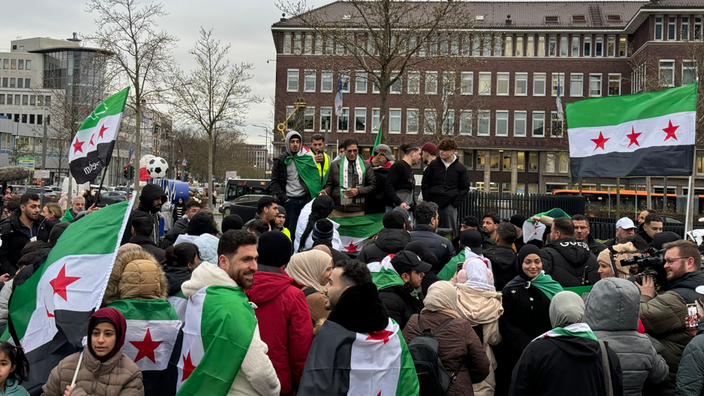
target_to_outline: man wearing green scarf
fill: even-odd
[[[359,154],[358,142],[354,139],[347,139],[344,144],[345,148],[344,156],[332,163],[325,188],[325,193],[333,198],[335,206],[330,218],[348,217],[364,215],[365,197],[371,194],[375,189],[376,181],[372,166],[368,161],[364,161]]]

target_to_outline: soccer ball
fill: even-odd
[[[146,168],[148,173],[150,177],[155,178],[162,178],[166,177],[168,169],[168,164],[163,158],[159,157],[155,157],[148,161]]]

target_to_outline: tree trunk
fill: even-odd
[[[135,142],[134,153],[135,157],[134,166],[135,171],[134,172],[133,187],[136,192],[138,197],[140,188],[140,170],[141,148],[141,133],[142,113],[142,109],[140,101],[139,95],[136,95],[135,98],[136,103],[135,108],[136,108],[135,137]]]
[[[208,186],[209,196],[205,198],[208,200],[207,205],[208,208],[212,208],[212,197],[214,193],[212,175],[213,175],[214,143],[213,141],[214,137],[214,130],[210,130],[208,135],[209,139],[208,175]]]
[[[491,151],[489,150],[485,150],[484,153],[485,158],[484,177],[484,192],[488,193],[490,190],[491,170],[490,166],[491,158]]]
[[[386,144],[387,140],[387,132],[389,129],[389,121],[387,105],[387,97],[389,93],[390,86],[387,84],[379,84],[380,94],[380,114],[381,132],[380,142]],[[350,122],[348,120],[348,128],[351,128]],[[353,115],[349,115],[351,116],[347,119],[351,119]]]
[[[517,162],[518,160],[517,151],[512,151],[511,156],[511,194],[517,194],[517,183],[518,175]]]

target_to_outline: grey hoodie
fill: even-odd
[[[640,303],[640,292],[634,284],[625,279],[613,278],[606,278],[596,283],[589,294],[586,301],[586,322],[590,327],[599,340],[605,341],[618,355],[622,369],[624,394],[633,396],[640,395],[645,382],[654,383],[660,383],[667,377],[669,369],[663,357],[658,354],[648,336],[637,333]]]
[[[286,195],[289,197],[303,197],[306,193],[306,188],[299,176],[297,169],[295,165],[295,161],[291,161],[286,167]],[[301,134],[296,131],[291,131],[287,133],[285,140],[285,145],[286,153],[291,156],[294,155],[290,150],[289,142],[292,137],[298,137],[301,141],[301,148],[303,140]]]

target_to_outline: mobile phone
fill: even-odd
[[[699,320],[697,314],[697,307],[695,303],[691,303],[693,304],[687,304],[687,308],[688,314],[686,321],[687,319],[687,328],[691,329],[696,328],[697,328],[699,324]]]

